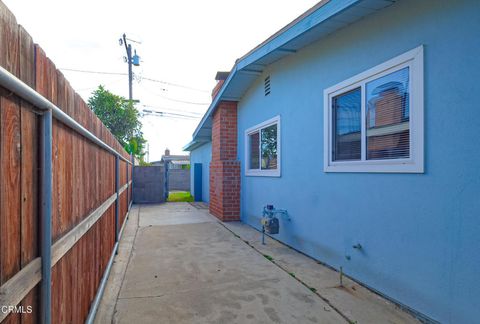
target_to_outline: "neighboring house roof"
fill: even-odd
[[[161,161],[188,161],[189,163],[190,157],[189,155],[188,155],[162,155]]]
[[[188,160],[181,160],[175,161],[175,160],[170,162],[175,165],[189,165],[190,163],[190,161]]]
[[[162,156],[161,160],[149,162],[152,164],[162,164],[166,161],[168,161],[172,163],[173,164],[177,164],[181,165],[190,164],[190,156],[188,155],[162,155]]]
[[[364,17],[393,4],[396,0],[325,0],[320,2],[246,54],[237,60],[234,65],[218,94],[214,99],[193,134],[192,141],[182,148],[186,151],[190,151],[202,145],[211,140],[212,116],[217,106],[220,101],[239,101],[249,87],[263,72],[266,66],[296,52],[302,48]]]

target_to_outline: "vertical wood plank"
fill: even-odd
[[[0,183],[0,286],[19,271],[21,267],[21,152],[21,127],[20,100],[7,91],[0,89],[0,179],[3,179]],[[19,77],[19,30],[14,15],[0,1],[0,25],[3,29],[0,33],[0,65],[15,75]],[[6,318],[5,323],[20,323],[20,314],[11,314]]]
[[[11,73],[18,77],[19,77],[19,52],[18,31],[19,29],[16,20],[14,16],[6,6],[0,1],[0,26],[2,26],[2,29],[0,33],[0,65]]]
[[[39,145],[38,140],[39,132],[37,115],[33,112],[33,107],[22,99],[21,104],[21,189],[22,196],[21,213],[22,232],[21,234],[22,242],[21,247],[22,253],[21,264],[22,268],[26,265],[38,255],[37,243],[38,217],[38,161]],[[21,67],[20,72],[21,76],[32,86],[34,80],[33,53],[33,43],[30,37],[22,29],[20,38],[22,51],[20,58]]]
[[[20,101],[11,94],[1,89],[0,94],[0,180],[0,227],[0,285],[9,279],[20,270],[21,266],[21,151],[21,126]],[[19,45],[18,26],[12,13],[0,1],[0,25],[2,29],[0,33],[0,65],[15,75],[19,77]],[[5,323],[20,323],[20,314],[11,314],[5,319]]]
[[[39,173],[39,119],[29,104],[0,89],[0,206],[0,284],[6,281],[39,254],[38,247],[39,226],[38,221]],[[53,160],[54,176],[53,180],[54,200],[52,220],[54,239],[58,239],[115,191],[115,158],[56,120],[53,126]],[[126,156],[121,146],[76,93],[40,47],[34,44],[27,32],[16,24],[15,18],[0,0],[0,64],[16,75],[102,140]],[[112,206],[80,241],[59,261],[53,270],[53,297],[52,313],[55,323],[80,323],[85,320],[114,245],[114,210]],[[26,296],[21,305],[34,307],[34,314],[38,312],[38,286]],[[124,221],[128,203],[126,192],[121,195],[121,221]],[[35,323],[38,318],[24,314],[21,319],[21,323]],[[121,184],[126,184],[127,165],[122,161]],[[20,315],[12,314],[6,319],[6,323],[20,323]]]
[[[38,223],[38,213],[39,207],[38,203],[39,183],[38,169],[39,163],[39,145],[38,140],[39,134],[38,117],[33,111],[33,107],[22,99],[21,104],[21,173],[21,266],[22,268],[39,255],[38,248],[38,232],[39,228]],[[20,61],[20,79],[33,88],[35,88],[35,68],[34,45],[31,37],[22,26],[19,27]],[[21,321],[24,324],[32,324],[37,322],[39,313],[38,304],[38,289],[36,286],[24,299],[20,304],[26,308],[31,306],[33,311],[29,314],[22,314]]]
[[[0,258],[0,285],[4,283],[19,271],[21,266],[21,204],[20,200],[21,194],[21,147],[20,124],[20,109],[19,100],[11,96],[3,90],[0,90],[0,119],[1,123],[0,128],[0,177],[2,180],[0,183],[0,244],[1,251]],[[11,314],[7,322],[14,323],[19,322],[19,316]]]

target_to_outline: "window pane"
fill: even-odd
[[[388,159],[409,158],[409,152],[409,68],[407,67],[370,82],[366,86],[366,101],[367,159]]]
[[[333,161],[352,160],[361,160],[361,88],[357,88],[349,92],[334,97],[332,101],[333,121],[333,127],[334,133],[333,139],[334,143],[333,154]]]
[[[259,169],[259,132],[258,132],[251,134],[248,136],[249,140],[250,154],[249,169]]]
[[[261,148],[262,154],[261,169],[277,169],[277,124],[265,128],[261,130]]]

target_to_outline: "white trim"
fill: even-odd
[[[277,177],[281,177],[281,123],[280,114],[272,118],[245,130],[244,138],[245,158],[245,176],[256,176]],[[255,132],[259,132],[260,136],[259,141],[261,146],[261,129],[277,124],[277,168],[273,170],[249,169],[250,154],[249,149],[249,140],[248,136]],[[259,157],[261,162],[261,148],[259,151],[260,156]]]
[[[368,172],[391,173],[424,173],[424,96],[423,45],[418,47],[346,80],[324,90],[324,172]],[[409,66],[410,116],[409,120],[410,134],[410,158],[406,159],[378,160],[366,160],[365,145],[365,120],[366,116],[365,107],[365,84],[370,81],[399,70]],[[361,145],[362,149],[361,160],[355,161],[333,161],[332,157],[333,137],[332,115],[331,102],[333,97],[339,94],[347,92],[361,86],[361,125],[362,140]]]

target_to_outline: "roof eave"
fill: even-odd
[[[193,140],[183,148],[186,150],[191,150],[192,143],[197,142],[199,133],[208,119],[212,116],[219,102],[223,100],[235,101],[239,101],[241,96],[232,96],[229,92],[229,96],[224,96],[232,81],[240,73],[249,73],[260,75],[264,71],[260,69],[251,69],[257,65],[262,66],[274,63],[269,61],[274,61],[296,52],[297,48],[287,48],[285,45],[297,42],[298,49],[303,47],[309,44],[307,34],[307,32],[311,32],[315,33],[315,29],[339,14],[357,5],[361,5],[361,9],[365,9],[364,12],[357,17],[352,19],[353,22],[377,10],[379,10],[393,3],[398,0],[340,0],[334,1],[326,0],[319,3],[304,13],[265,41],[237,60],[231,71],[218,93],[212,102],[193,133]],[[298,40],[303,36],[307,39],[304,43],[298,44]],[[326,31],[325,36],[333,32],[342,27],[337,28],[333,27],[330,32]],[[200,147],[203,143],[195,147]],[[314,36],[314,40],[309,43],[316,41]],[[268,54],[272,57],[267,58]]]

